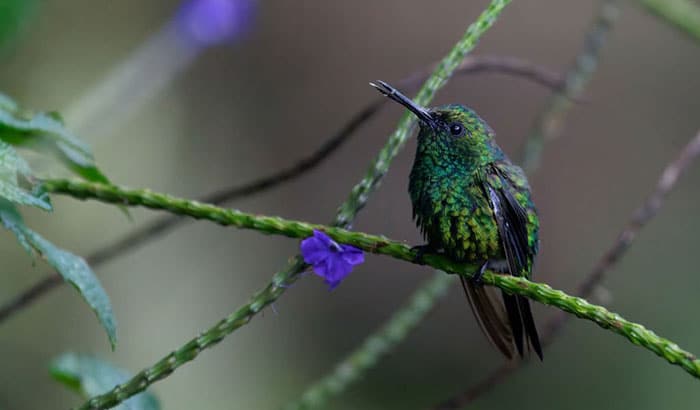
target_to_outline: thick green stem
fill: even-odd
[[[385,255],[408,262],[414,263],[418,254],[406,244],[380,236],[350,231],[345,229],[262,215],[255,215],[231,209],[226,209],[147,190],[132,190],[119,187],[68,180],[45,180],[42,185],[48,192],[64,194],[80,199],[95,199],[103,202],[131,206],[141,206],[214,222],[218,224],[296,238],[305,238],[311,236],[314,230],[322,230],[337,242],[355,246],[368,252]],[[700,361],[695,356],[640,325],[629,321],[603,307],[594,305],[583,299],[568,295],[545,284],[531,282],[523,278],[496,274],[487,270],[482,279],[486,285],[495,286],[510,293],[522,295],[544,304],[552,306],[594,322],[603,328],[608,329],[657,354],[669,362],[680,366],[693,376],[700,378]],[[91,399],[83,408],[107,408],[144,389],[153,382],[162,378],[184,363],[196,357],[202,349],[215,344],[234,329],[246,323],[258,312],[277,298],[281,292],[282,283],[274,281],[254,297],[252,301],[212,328],[191,341],[153,366],[136,375],[133,379],[104,395]],[[425,264],[442,271],[471,277],[478,267],[473,264],[457,263],[441,255],[430,254],[422,256]]]
[[[700,6],[696,3],[690,0],[638,0],[640,4],[650,12],[663,19],[668,23],[697,42],[700,41]]]
[[[132,189],[111,185],[98,184],[77,180],[52,179],[42,181],[41,186],[50,193],[67,195],[79,199],[94,199],[102,202],[126,206],[139,206],[151,209],[167,211],[173,214],[214,222],[220,225],[260,231],[267,234],[281,235],[293,238],[306,238],[312,235],[314,230],[321,230],[339,242],[356,246],[368,252],[386,255],[410,262],[418,255],[407,245],[381,236],[351,231],[341,228],[286,219],[279,217],[253,214],[203,203],[145,189]],[[457,264],[440,255],[425,255],[426,264],[454,273],[457,268],[469,272],[477,267],[472,264]]]

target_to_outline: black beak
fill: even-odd
[[[397,102],[405,107],[418,117],[420,121],[432,128],[435,128],[436,122],[432,114],[425,108],[418,105],[396,89],[385,82],[378,80],[375,82],[370,82],[369,84],[387,97],[396,102]]]

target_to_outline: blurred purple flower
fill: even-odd
[[[303,240],[301,243],[301,252],[305,262],[313,266],[314,272],[319,276],[325,278],[325,283],[329,285],[330,290],[333,290],[352,270],[354,266],[364,262],[364,256],[363,251],[350,245],[338,244],[323,232],[314,229],[313,236]]]
[[[242,34],[250,28],[255,10],[255,0],[186,0],[180,7],[177,16],[178,28],[188,41],[200,46],[211,46],[232,40]]]

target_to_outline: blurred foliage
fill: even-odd
[[[124,382],[131,377],[130,373],[118,368],[107,362],[91,356],[72,353],[66,353],[54,360],[50,367],[50,374],[58,381],[81,394],[84,399],[106,392],[114,386]],[[155,396],[147,392],[136,395],[115,407],[116,410],[157,410],[161,408]]]
[[[32,17],[33,13],[39,4],[39,0],[4,0],[0,2],[0,52],[15,39],[17,35],[21,32],[28,20]]]

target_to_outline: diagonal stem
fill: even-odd
[[[535,172],[541,162],[542,152],[545,142],[556,139],[560,136],[566,116],[574,100],[578,98],[596,70],[601,51],[619,15],[619,0],[603,0],[597,15],[585,38],[583,47],[571,68],[567,73],[564,85],[559,92],[549,98],[545,108],[537,118],[530,132],[520,160],[524,169],[530,174]]]
[[[445,295],[449,286],[453,283],[455,278],[437,270],[433,276],[417,289],[409,299],[406,304],[393,313],[391,318],[375,332],[368,336],[359,347],[336,365],[333,371],[308,387],[298,401],[286,405],[284,410],[298,410],[322,407],[330,397],[341,393],[352,383],[362,376],[367,370],[375,366],[377,362],[397,344],[404,340],[432,309],[436,301]]]

